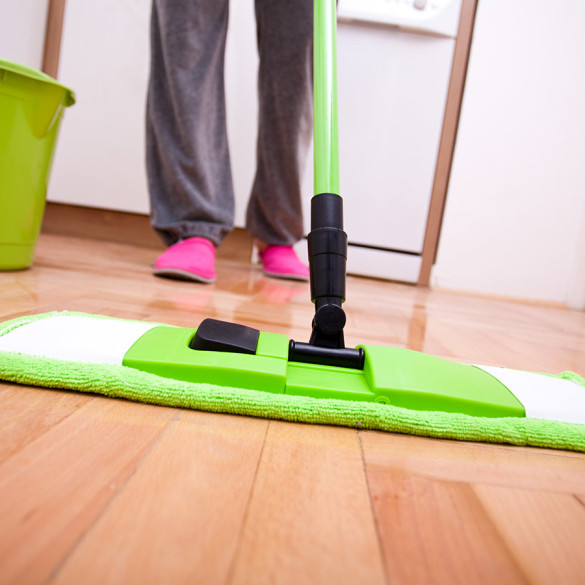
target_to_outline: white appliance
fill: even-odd
[[[338,67],[341,194],[344,200],[345,229],[350,241],[347,269],[349,273],[410,282],[418,281],[424,239],[461,7],[461,0],[338,0]],[[305,209],[307,231],[309,231],[309,200]]]

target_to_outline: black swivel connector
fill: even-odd
[[[315,303],[315,308],[314,325],[322,332],[329,335],[335,334],[344,329],[346,321],[346,316],[344,311],[338,303],[338,298],[321,297]]]
[[[313,196],[311,214],[311,231],[308,236],[309,261],[310,265],[311,296],[315,306],[314,328],[318,330],[313,337],[317,336],[316,343],[323,336],[340,336],[343,344],[343,329],[346,319],[342,306],[345,299],[346,262],[347,258],[347,236],[343,229],[343,206],[341,196],[329,193],[323,193]],[[333,345],[330,338],[326,345]]]
[[[343,331],[346,321],[346,316],[342,306],[345,299],[345,289],[347,250],[347,236],[343,229],[343,210],[341,196],[324,192],[313,197],[311,213],[311,231],[308,236],[311,294],[315,307],[312,332],[309,343],[301,343],[291,340],[289,347],[289,361],[348,368],[364,369],[365,355],[363,348],[357,349],[345,348]]]

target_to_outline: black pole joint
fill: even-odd
[[[313,196],[311,206],[311,231],[308,236],[308,245],[310,272],[311,298],[315,306],[315,311],[309,343],[301,343],[290,340],[289,349],[289,360],[299,362],[357,369],[363,369],[365,357],[363,349],[345,348],[343,331],[346,321],[346,316],[342,306],[345,299],[345,291],[347,248],[347,236],[343,229],[343,208],[342,199],[338,194],[323,193]]]
[[[310,271],[311,297],[315,305],[315,317],[313,323],[315,343],[324,337],[328,345],[333,343],[343,348],[343,329],[346,320],[342,305],[345,299],[345,289],[347,246],[347,236],[343,229],[343,209],[342,198],[337,194],[323,193],[313,196],[311,204],[311,231],[308,236],[308,247]],[[337,338],[337,343],[331,340]]]

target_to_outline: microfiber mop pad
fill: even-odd
[[[125,355],[136,340],[158,328],[158,324],[123,320],[97,316],[64,312],[23,317],[0,324],[0,379],[21,384],[102,394],[106,396],[168,406],[261,417],[297,422],[325,424],[442,438],[536,446],[579,451],[585,451],[585,424],[531,417],[526,408],[526,416],[473,416],[456,412],[410,409],[384,403],[282,394],[277,390],[261,391],[211,383],[198,383],[169,378],[123,365]],[[556,377],[531,374],[554,383],[556,396],[549,396],[549,402],[571,400],[580,409],[585,399],[585,380],[573,372]],[[541,410],[544,398],[540,396]]]

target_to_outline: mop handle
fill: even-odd
[[[339,175],[337,77],[336,0],[314,0],[314,190],[314,194],[327,193],[340,194]]]
[[[343,229],[343,211],[342,199],[339,193],[339,165],[337,109],[336,36],[336,0],[314,0],[314,114],[315,192],[311,202],[311,230],[307,236],[310,273],[311,297],[315,305],[312,334],[308,345],[292,343],[289,354],[299,361],[317,359],[315,352],[320,353],[318,359],[322,359],[322,351],[338,356],[340,350],[345,350],[343,330],[346,320],[342,305],[345,299],[345,286],[347,251],[347,236]],[[353,356],[349,359],[358,369],[363,363],[361,354]]]

